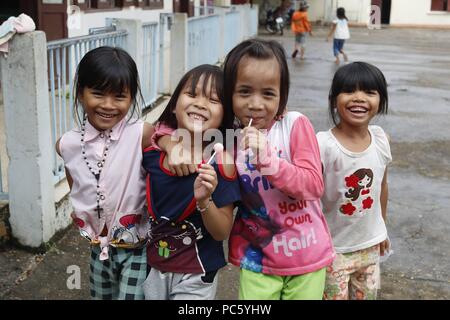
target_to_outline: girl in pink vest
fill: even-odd
[[[100,47],[87,53],[79,63],[75,81],[75,108],[80,126],[64,134],[57,142],[56,149],[58,153],[64,160],[67,179],[71,189],[70,196],[73,208],[72,218],[80,230],[81,235],[91,242],[90,279],[90,291],[93,299],[144,299],[142,285],[147,275],[147,263],[145,245],[147,239],[148,217],[144,211],[145,197],[145,177],[142,165],[142,150],[149,146],[153,128],[137,118],[140,108],[137,97],[141,96],[136,65],[132,58],[123,49],[108,47]]]

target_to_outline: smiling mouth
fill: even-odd
[[[196,121],[200,121],[204,122],[208,120],[207,118],[201,115],[194,113],[188,113],[189,118],[190,118]]]
[[[111,114],[96,112],[96,114],[103,118],[105,118],[109,119],[113,118],[117,116],[117,114]]]
[[[355,114],[364,114],[368,112],[368,109],[366,107],[360,106],[352,106],[348,108],[349,111]]]

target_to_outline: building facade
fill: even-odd
[[[450,0],[308,0],[310,5],[309,12],[310,21],[321,22],[331,22],[335,17],[335,12],[338,7],[345,7],[350,23],[360,25],[367,25],[369,21],[373,24],[377,24],[388,25],[396,27],[439,27],[450,28]],[[267,8],[274,8],[280,4],[282,0],[255,0],[254,3],[259,4],[261,16]],[[292,0],[292,6],[298,7],[298,1]]]

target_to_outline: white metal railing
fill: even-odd
[[[125,31],[115,31],[101,34],[97,34],[47,42],[47,49],[50,97],[50,110],[52,129],[52,143],[55,144],[57,139],[64,133],[73,128],[75,123],[73,105],[74,101],[73,82],[77,65],[84,55],[89,51],[98,47],[105,46],[112,46],[123,47],[125,38],[128,33]],[[65,175],[63,162],[55,153],[53,157],[53,171],[56,182],[60,181]]]
[[[220,40],[220,17],[217,15],[210,15],[198,17],[188,19],[188,50],[187,59],[188,69],[191,69],[201,64],[214,64],[218,62],[220,58]]]
[[[160,36],[159,26],[158,23],[148,23],[142,25],[143,31],[143,42],[142,65],[142,69],[140,70],[141,88],[144,100],[144,108],[147,107],[156,101],[158,95],[159,75],[159,66]]]
[[[224,53],[225,55],[235,46],[241,41],[241,37],[240,32],[236,32],[242,29],[240,25],[241,21],[239,12],[235,10],[224,13],[224,30],[226,30],[224,33]],[[230,30],[234,30],[233,32]]]
[[[249,29],[249,30],[251,38],[252,37],[256,37],[258,33],[258,18],[259,20],[258,13],[258,9],[255,7],[254,7],[250,9]]]

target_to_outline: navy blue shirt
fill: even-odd
[[[164,272],[191,273],[202,273],[216,270],[226,265],[223,249],[223,242],[214,240],[205,227],[202,220],[201,213],[197,210],[193,187],[197,174],[180,177],[174,175],[162,166],[166,154],[150,147],[144,151],[143,165],[147,172],[147,204],[151,223],[147,253],[148,265]],[[212,196],[215,205],[220,208],[240,200],[239,182],[236,175],[232,177],[226,177],[221,164],[212,163],[217,173],[218,184]]]

